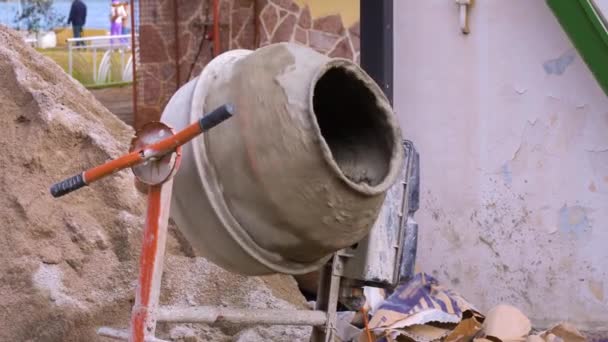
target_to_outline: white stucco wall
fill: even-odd
[[[608,100],[543,0],[478,0],[471,12],[470,36],[459,32],[458,11],[453,0],[396,0],[394,4],[395,22],[395,107],[406,137],[414,141],[421,154],[421,208],[417,215],[420,228],[418,263],[419,269],[435,276],[442,282],[456,289],[485,311],[500,302],[512,303],[524,311],[538,327],[566,319],[586,330],[608,330]]]
[[[595,6],[599,11],[604,19],[604,20],[608,20],[608,0],[593,0],[593,2]]]

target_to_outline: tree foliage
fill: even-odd
[[[15,18],[15,22],[18,26],[32,32],[48,31],[55,27],[60,26],[65,20],[65,16],[58,14],[53,8],[54,0],[21,0],[22,11],[16,14]]]

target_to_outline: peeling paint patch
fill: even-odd
[[[501,173],[505,184],[510,185],[512,182],[512,171],[509,162],[505,162],[502,166],[501,169]]]
[[[590,223],[587,214],[586,208],[577,205],[573,206],[568,206],[565,204],[559,211],[558,223],[561,231],[565,233],[573,233],[577,234],[581,233],[590,228]]]
[[[557,124],[558,119],[558,115],[555,113],[554,113],[550,115],[549,121],[551,126],[555,126],[556,122]]]
[[[571,49],[566,52],[559,57],[554,59],[548,60],[543,63],[543,67],[546,73],[549,74],[562,75],[570,64],[575,60],[576,54],[574,50],[575,49]]]
[[[514,89],[517,94],[522,95],[526,93],[527,91],[527,89],[525,88],[520,88],[514,87]]]
[[[591,182],[588,188],[590,192],[596,192],[597,190],[597,186],[596,188],[595,182],[591,181]]]
[[[593,280],[589,280],[588,285],[590,291],[597,300],[602,301],[603,301],[605,297],[604,292],[604,283],[600,281]]]

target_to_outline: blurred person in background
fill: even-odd
[[[122,26],[123,20],[127,15],[124,8],[123,4],[118,0],[112,0],[110,17],[111,25],[111,36],[116,36],[122,34]],[[113,44],[115,40],[111,39],[111,44]]]
[[[123,18],[122,25],[122,35],[129,35],[131,32],[131,7],[128,1],[126,1],[122,3],[126,16]],[[124,38],[126,39],[121,39],[122,43],[127,43],[128,39]]]
[[[67,23],[72,25],[73,33],[73,38],[81,38],[82,36],[83,27],[86,23],[87,9],[86,5],[80,0],[74,0],[72,3]],[[84,42],[76,42],[76,45],[85,45]]]
[[[131,33],[131,10],[129,2],[125,1],[124,3],[123,1],[123,7],[126,15],[123,19],[122,26],[122,35],[126,35]]]

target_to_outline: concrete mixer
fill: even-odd
[[[54,185],[51,191],[54,196],[61,196],[125,167],[131,167],[137,178],[148,186],[148,209],[141,257],[139,282],[129,333],[101,327],[99,333],[104,336],[135,341],[159,340],[153,336],[157,322],[215,323],[219,320],[247,324],[314,325],[312,340],[317,341],[334,341],[337,301],[356,309],[364,303],[362,286],[392,287],[412,273],[418,227],[412,217],[418,206],[418,156],[412,143],[403,141],[397,121],[383,92],[360,67],[348,60],[328,58],[309,48],[287,43],[268,45],[255,51],[231,50],[217,57],[208,64],[200,75],[179,89],[170,100],[159,123],[151,123],[138,132],[129,154]],[[280,273],[298,275],[318,270],[321,274],[315,310],[252,310],[209,307],[176,308],[158,306],[169,207],[176,224],[197,251],[223,268],[246,275]],[[204,131],[202,138],[191,140]]]
[[[194,143],[184,146],[182,164],[175,178],[171,215],[188,240],[200,253],[224,268],[247,275],[259,275],[273,273],[301,274],[317,269],[326,262],[333,252],[352,245],[367,235],[380,210],[386,192],[399,176],[403,162],[400,130],[389,104],[381,90],[367,74],[350,60],[331,59],[309,48],[284,42],[253,51],[233,50],[218,56],[205,67],[201,75],[183,86],[171,99],[164,111],[162,121],[179,130],[201,117],[205,113],[225,103],[234,103],[239,115],[215,129]]]

